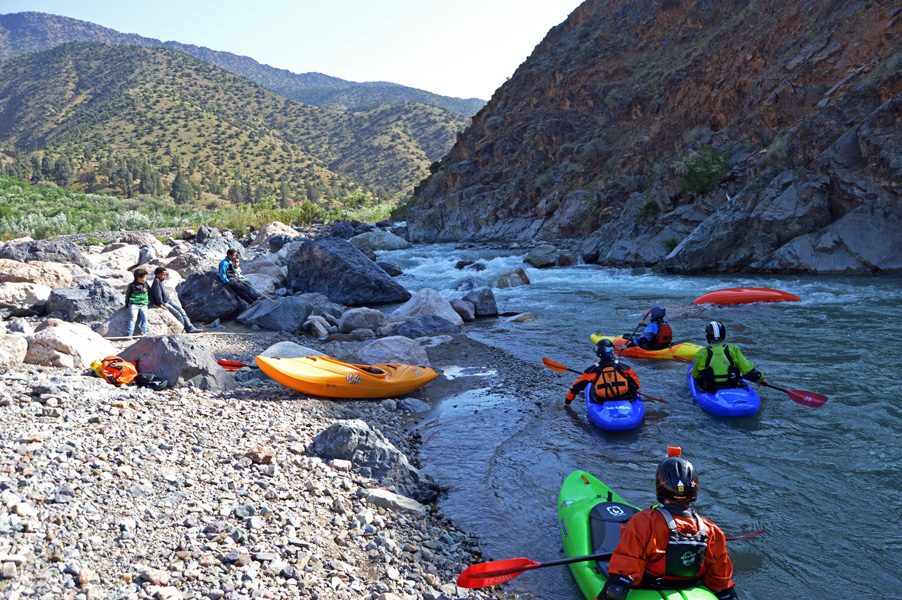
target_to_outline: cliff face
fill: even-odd
[[[871,272],[902,270],[900,178],[902,171],[900,108],[902,101],[902,7],[890,2],[739,0],[588,0],[550,33],[470,124],[435,173],[418,187],[407,225],[413,241],[582,238],[585,259],[612,265],[655,266],[682,272],[706,270],[751,271]],[[861,235],[877,227],[881,236]]]

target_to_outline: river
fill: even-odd
[[[535,323],[511,324],[489,319],[465,326],[468,335],[538,365],[543,355],[581,371],[595,359],[589,333],[618,334],[631,331],[654,300],[666,307],[676,340],[704,344],[704,325],[715,318],[727,325],[727,342],[737,344],[774,385],[826,394],[831,400],[817,410],[794,403],[781,391],[761,388],[762,407],[757,416],[732,420],[712,416],[693,403],[685,387],[685,364],[668,361],[630,360],[648,394],[670,401],[667,405],[646,401],[647,416],[639,430],[617,434],[601,431],[589,423],[580,401],[567,411],[562,401],[575,375],[547,372],[552,391],[508,396],[477,390],[446,400],[421,427],[424,470],[450,491],[442,503],[446,515],[479,538],[487,559],[525,557],[542,562],[563,558],[556,522],[556,500],[563,478],[576,468],[591,472],[639,507],[654,503],[654,471],[669,445],[679,445],[700,472],[700,496],[694,507],[732,535],[764,528],[764,536],[729,543],[737,589],[743,598],[902,597],[902,526],[898,525],[902,508],[902,396],[899,392],[902,337],[892,331],[902,312],[902,281],[899,277],[727,276],[687,276],[585,265],[538,270],[521,263],[526,251],[461,250],[445,244],[379,254],[405,270],[399,281],[411,290],[432,286],[449,299],[463,295],[454,288],[465,277],[475,275],[487,280],[518,265],[524,267],[532,284],[495,291],[500,311],[530,311],[539,318]],[[523,574],[505,586],[524,595],[548,600],[582,597],[567,567],[550,567]],[[799,295],[801,302],[764,303],[727,307],[692,305],[692,300],[708,290],[740,286],[771,287]],[[454,269],[457,260],[479,260],[488,268],[478,273]]]

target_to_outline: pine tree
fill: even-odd
[[[289,194],[289,188],[288,183],[283,181],[280,185],[280,208],[285,209],[290,208],[290,200],[288,196]]]
[[[60,187],[67,187],[71,186],[74,174],[70,161],[67,157],[61,157],[55,163],[52,174],[53,179]]]
[[[174,200],[176,204],[182,205],[191,202],[195,199],[195,191],[192,184],[184,174],[179,170],[172,184],[170,195]]]

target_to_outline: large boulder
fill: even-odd
[[[476,314],[475,305],[471,302],[460,299],[452,299],[450,303],[453,309],[460,315],[464,322],[470,322],[475,320]]]
[[[222,235],[218,228],[207,225],[202,225],[197,231],[195,239],[197,244],[203,244],[209,240],[222,237]]]
[[[392,445],[382,433],[369,427],[367,423],[360,419],[333,422],[326,430],[316,436],[307,449],[308,453],[329,460],[337,459],[350,461],[355,471],[361,476],[378,480],[382,486],[395,486],[400,494],[422,502],[433,502],[437,497],[438,487],[409,462],[405,454]]]
[[[96,254],[90,254],[87,257],[94,270],[107,271],[124,271],[131,267],[142,263],[141,247],[134,245],[117,246],[114,249]],[[146,251],[144,258],[150,259]]]
[[[259,294],[270,296],[274,293],[276,288],[279,287],[280,281],[268,275],[253,273],[245,276],[245,282]]]
[[[398,236],[386,231],[374,231],[354,236],[348,240],[354,247],[359,249],[368,247],[375,251],[387,250],[386,251],[410,248],[411,244],[406,240]]]
[[[184,328],[180,321],[167,309],[147,308],[147,336],[153,336],[184,333]],[[126,332],[129,320],[129,314],[127,310],[118,310],[103,321],[93,326],[92,329],[104,337],[120,337],[129,335],[133,332]]]
[[[192,274],[217,269],[218,261],[211,259],[206,259],[190,251],[176,255],[173,259],[165,261],[165,266],[171,271],[178,272],[182,277],[186,278]]]
[[[311,304],[313,308],[312,315],[323,316],[332,324],[337,325],[342,315],[348,310],[347,306],[333,302],[329,298],[322,294],[316,293],[304,293],[295,295]]]
[[[290,244],[295,251],[289,255],[287,284],[294,290],[323,293],[334,301],[349,305],[363,305],[407,301],[411,294],[349,243],[337,238],[325,238],[318,240]]]
[[[47,313],[70,322],[85,323],[92,323],[106,319],[119,309],[123,307],[125,299],[123,294],[117,291],[107,281],[98,279],[91,283],[55,289],[51,293],[47,301],[46,308]]]
[[[428,315],[441,317],[456,326],[463,325],[463,319],[454,309],[448,300],[442,297],[438,291],[430,288],[422,288],[410,300],[393,312],[392,316],[398,318],[424,316]]]
[[[280,282],[284,280],[287,269],[284,268],[278,258],[269,254],[266,254],[258,256],[251,260],[246,262],[242,262],[241,268],[246,277],[252,274],[266,275]]]
[[[233,389],[236,385],[234,378],[218,364],[214,356],[188,336],[172,336],[167,336],[141,339],[124,350],[120,355],[124,360],[138,364],[138,372],[151,373],[169,382],[170,388],[179,385],[192,386],[206,390],[226,391]]]
[[[223,284],[216,273],[205,272],[192,274],[177,288],[179,301],[191,320],[196,323],[207,323],[219,319],[230,319],[236,316],[246,308],[246,304],[235,295],[233,291]]]
[[[381,261],[376,261],[376,265],[380,267],[384,271],[391,277],[396,277],[402,275],[403,273],[402,269],[395,264],[387,261],[383,261],[379,260]]]
[[[314,350],[289,341],[283,341],[270,346],[260,354],[261,356],[286,359],[295,358],[302,358],[308,356],[322,356],[322,351]]]
[[[499,288],[507,288],[530,284],[530,280],[525,272],[520,266],[514,269],[503,273],[497,276],[495,285]]]
[[[291,227],[275,220],[261,229],[256,235],[250,246],[261,251],[267,251],[269,248],[269,242],[274,237],[282,235],[289,236],[293,238],[301,234]]]
[[[373,364],[396,363],[424,366],[430,366],[428,356],[421,345],[408,337],[400,336],[391,336],[375,340],[365,345],[354,355],[354,359],[363,364]]]
[[[46,302],[52,291],[50,287],[35,283],[13,282],[0,283],[0,309],[4,309],[7,314],[18,316],[43,312]]]
[[[349,309],[342,314],[338,327],[340,333],[349,333],[357,329],[367,329],[375,331],[382,327],[386,321],[385,315],[380,311],[364,307]]]
[[[58,263],[34,261],[28,263],[7,259],[0,259],[0,283],[9,282],[36,283],[52,288],[65,287],[71,284],[73,279],[72,274],[62,265]]]
[[[0,247],[0,258],[4,258],[24,262],[39,261],[61,263],[73,263],[85,269],[90,269],[91,265],[85,255],[73,243],[44,240],[33,241],[9,242]]]
[[[549,244],[545,244],[537,247],[530,251],[524,259],[524,262],[536,268],[546,268],[556,266],[560,254],[558,250],[555,246]]]
[[[117,354],[116,347],[85,325],[61,321],[55,318],[45,321],[36,333],[27,339],[28,349],[24,362],[38,365],[80,369],[87,369],[93,361]]]
[[[27,355],[28,343],[24,337],[10,334],[0,334],[0,365],[7,366],[13,366],[21,364]]]
[[[416,338],[443,333],[459,333],[461,328],[442,317],[434,315],[423,315],[415,317],[397,323],[393,323],[383,328],[381,333],[385,335],[398,336],[402,336],[410,338]]]
[[[197,255],[206,261],[210,261],[216,264],[224,258],[229,249],[234,249],[241,255],[244,249],[240,242],[230,237],[214,237],[216,238],[208,239],[192,248],[189,253]]]
[[[264,299],[257,302],[238,315],[237,320],[248,325],[256,325],[264,329],[293,332],[298,331],[312,311],[311,305],[297,297],[291,296],[273,299]]]
[[[475,309],[475,316],[480,317],[498,316],[497,304],[492,289],[486,286],[472,290],[463,297],[463,301],[472,303]]]
[[[347,240],[354,235],[354,228],[348,221],[340,221],[333,224],[330,230],[330,236],[343,239]]]

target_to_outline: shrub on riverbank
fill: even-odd
[[[334,202],[328,207],[319,206],[308,201],[285,208],[278,208],[274,198],[266,197],[255,203],[206,210],[184,205],[176,205],[172,198],[146,195],[128,198],[68,191],[46,182],[34,185],[0,174],[0,240],[29,236],[40,240],[60,235],[122,229],[137,230],[170,227],[197,227],[204,224],[230,229],[241,236],[252,226],[258,228],[276,220],[293,225],[306,225],[316,221],[351,219],[373,222],[387,218],[391,210],[391,205],[360,201],[359,194],[353,197],[353,208],[344,206],[343,201]]]

